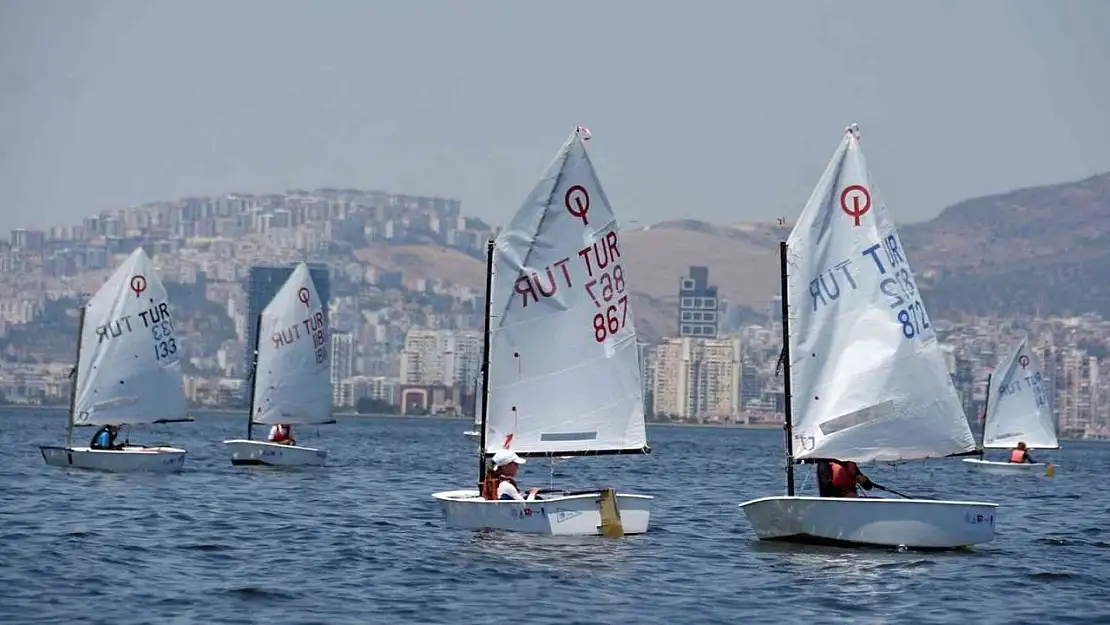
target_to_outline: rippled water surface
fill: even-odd
[[[996,541],[970,552],[926,553],[785,546],[757,542],[737,503],[783,491],[780,432],[731,429],[650,427],[653,454],[570,460],[554,466],[559,486],[605,486],[657,496],[649,534],[620,540],[559,538],[446,529],[430,492],[472,485],[477,464],[462,421],[341,417],[338,424],[297,430],[300,442],[329,449],[329,467],[298,471],[232,467],[219,441],[245,433],[241,416],[199,415],[197,422],[137,428],[130,435],[135,442],[172,442],[189,450],[184,473],[169,475],[114,475],[46,467],[35,446],[65,441],[63,411],[0,411],[0,623],[499,623],[572,625],[578,623],[1110,623],[1110,444],[1070,443],[1048,457],[1060,467],[1055,478],[973,475],[958,459],[866,467],[874,480],[913,494],[1000,502]],[[532,460],[521,470],[522,483],[547,487],[552,479],[550,462]],[[813,489],[812,470],[799,471],[799,483]],[[93,432],[78,429],[81,443]]]

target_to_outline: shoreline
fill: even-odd
[[[361,413],[343,410],[345,411],[333,411],[333,416],[337,418],[412,419],[430,419],[448,421],[459,421],[473,423],[473,418],[469,416],[435,415],[386,414],[374,413]],[[769,430],[777,430],[782,428],[783,424],[746,424],[724,423],[701,423],[646,420],[646,425],[668,427],[721,428],[734,429]],[[0,410],[7,410],[25,412],[40,410],[45,411],[67,411],[69,406],[46,405],[2,404]],[[204,408],[202,409],[189,409],[189,414],[195,418],[197,414],[228,416],[242,415],[245,409],[220,408]]]
[[[783,424],[768,423],[752,424],[718,423],[697,423],[658,421],[646,420],[646,426],[719,429],[764,430],[782,430]],[[375,414],[366,414],[349,411],[337,411],[332,414],[335,418],[377,419],[429,419],[443,421],[458,421],[466,423],[473,423],[472,417],[465,416],[437,415]],[[67,411],[69,406],[46,405],[0,404],[0,410],[9,410],[14,412],[45,411]],[[195,417],[196,413],[224,416],[232,416],[241,415],[246,409],[214,408],[190,409],[190,416]],[[1099,442],[1108,443],[1110,440],[1100,439],[1081,439],[1061,438],[1060,442]]]

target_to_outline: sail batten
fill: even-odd
[[[860,461],[886,461],[941,457],[975,450],[975,445],[903,246],[862,154],[856,129],[848,129],[787,240],[787,286],[794,459],[829,458]]]
[[[528,455],[632,452],[646,447],[642,391],[626,260],[621,253],[615,218],[583,144],[583,133],[577,129],[566,141],[506,229],[497,236],[493,253],[488,407],[485,425],[486,453],[505,448]]]
[[[330,338],[322,303],[307,266],[301,262],[261,314],[257,362],[254,380],[255,396],[252,418],[255,423],[276,424],[325,424],[333,421],[332,409],[333,401],[330,377]]]
[[[1059,445],[1054,419],[1045,386],[1042,369],[1038,358],[1028,346],[1027,339],[1023,339],[1005,360],[1001,362],[992,377],[988,389],[989,397],[983,435],[983,446],[987,449],[1010,449],[1022,441],[1031,449],[1056,449]]]
[[[74,394],[72,421],[75,426],[146,423],[182,420],[187,416],[180,359],[183,352],[180,337],[176,334],[173,316],[165,287],[149,257],[139,246],[84,306]]]

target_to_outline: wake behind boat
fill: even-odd
[[[274,425],[276,430],[285,425],[334,423],[328,353],[329,339],[321,301],[306,264],[300,263],[260,315],[256,324],[255,357],[251,379],[251,396],[246,439],[225,440],[233,465],[321,466],[326,463],[327,451],[296,445],[292,439],[281,443],[253,439],[253,425]]]
[[[992,541],[997,503],[915,499],[804,497],[795,496],[793,463],[832,460],[861,462],[907,460],[975,453],[975,444],[896,231],[868,171],[858,140],[858,128],[853,125],[847,132],[787,240],[780,245],[785,390],[787,495],[760,498],[740,504],[759,539],[831,544],[940,549],[960,547]]]
[[[447,526],[470,529],[498,529],[542,534],[615,536],[647,532],[653,496],[618,493],[606,487],[574,492],[550,489],[535,500],[497,499],[499,483],[485,460],[511,449],[513,458],[557,457],[648,452],[637,349],[624,260],[620,253],[616,221],[583,144],[589,132],[580,127],[571,135],[507,229],[488,244],[479,442],[479,489],[461,489],[432,494],[443,510]]]
[[[1040,362],[1033,351],[1029,349],[1027,339],[1023,339],[1019,345],[989,378],[986,405],[984,409],[983,450],[990,449],[1012,450],[1020,444],[1030,449],[1059,449],[1056,423],[1046,393]],[[965,463],[984,472],[998,474],[1044,475],[1050,477],[1056,473],[1052,463],[1024,462],[1024,449],[1017,461],[990,461],[981,456],[977,459],[964,459]]]
[[[87,303],[80,309],[76,364],[72,379],[66,446],[40,446],[40,451],[47,465],[121,472],[132,471],[177,471],[183,468],[186,451],[175,447],[116,444],[117,426],[192,420],[187,415],[180,362],[181,344],[176,336],[166,290],[150,259],[141,247],[136,249]],[[84,426],[114,426],[105,434],[106,444],[99,447],[73,445],[73,428]]]

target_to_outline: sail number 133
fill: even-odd
[[[163,360],[168,359],[176,355],[177,351],[177,346],[173,335],[173,326],[168,320],[152,324],[151,328],[154,341],[154,348],[156,360]]]

